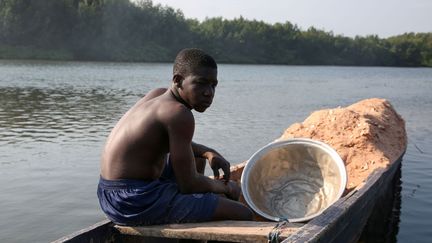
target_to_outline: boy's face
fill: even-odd
[[[201,67],[194,70],[188,75],[187,75],[182,82],[181,91],[180,95],[192,108],[199,112],[204,112],[212,104],[213,98],[215,94],[215,89],[218,83],[217,76],[217,69],[208,67]]]

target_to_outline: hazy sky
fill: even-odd
[[[187,18],[194,18],[202,20],[206,17],[215,17],[220,16],[230,19],[241,16],[247,19],[263,20],[268,23],[282,22],[289,21],[304,30],[311,26],[328,31],[332,31],[336,34],[341,34],[348,36],[375,34],[384,37],[410,32],[432,32],[432,0],[152,0],[155,4],[159,3],[173,7],[177,9],[181,9]]]

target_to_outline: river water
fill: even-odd
[[[99,157],[106,137],[115,123],[127,109],[152,88],[170,86],[171,64],[73,62],[12,61],[0,59],[0,242],[45,242],[54,240],[104,219],[96,198],[96,187],[99,176]],[[196,113],[196,124],[195,141],[211,146],[223,154],[233,164],[246,160],[258,149],[281,135],[284,129],[293,123],[302,121],[314,110],[344,106],[366,98],[379,97],[388,99],[406,121],[409,143],[402,164],[400,208],[396,215],[396,229],[392,237],[400,242],[431,242],[432,235],[432,69],[426,68],[339,67],[248,65],[219,65],[219,84],[213,106],[203,114]]]

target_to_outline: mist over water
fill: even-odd
[[[124,112],[150,89],[158,87],[168,87],[172,70],[171,64],[60,62],[16,61],[0,60],[0,216],[0,242],[47,242],[93,224],[104,218],[96,199],[96,187],[99,176],[99,158],[105,140],[111,129]],[[293,123],[302,121],[314,110],[348,105],[364,98],[381,97],[389,100],[406,121],[409,143],[402,165],[401,214],[397,238],[401,243],[415,238],[417,242],[427,242],[432,236],[430,229],[432,194],[432,163],[432,130],[430,126],[432,122],[432,69],[416,68],[320,67],[296,66],[234,65],[219,65],[219,82],[213,106],[203,114],[195,113],[196,124],[195,141],[212,147],[219,151],[233,164],[246,160],[261,147],[279,137],[285,128]]]

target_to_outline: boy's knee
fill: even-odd
[[[247,221],[253,220],[253,215],[254,215],[252,211],[249,207],[245,206],[244,205],[244,209],[242,213],[242,218],[245,220],[249,220]]]
[[[214,214],[212,220],[253,220],[253,213],[250,208],[239,202],[228,199],[221,197],[219,200],[218,206],[217,206]]]

